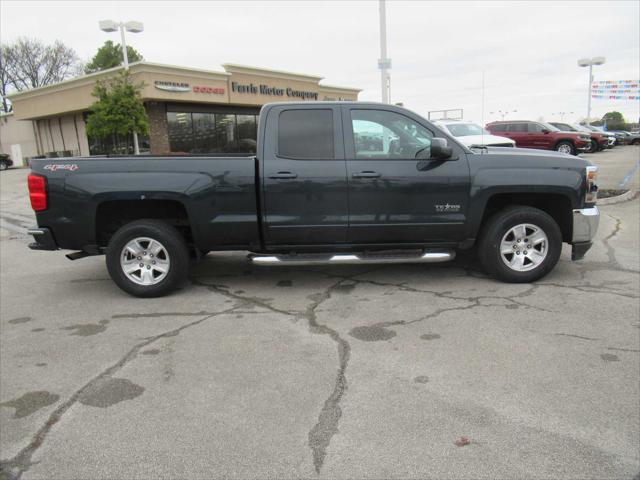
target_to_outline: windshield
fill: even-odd
[[[479,126],[479,125],[471,123],[461,123],[459,124],[451,124],[445,125],[452,135],[456,137],[476,135],[491,135],[490,133]]]

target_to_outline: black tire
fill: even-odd
[[[562,246],[562,236],[559,226],[552,217],[543,211],[532,207],[515,205],[507,208],[491,216],[483,227],[478,244],[478,253],[480,262],[487,274],[509,283],[528,283],[540,279],[554,268],[560,257]],[[510,229],[521,224],[531,224],[540,228],[547,237],[547,244],[546,256],[539,265],[529,271],[517,271],[507,266],[500,251],[500,245],[503,238]]]
[[[595,153],[599,151],[600,149],[597,141],[592,139],[591,141],[590,139],[590,146],[588,152],[589,153]]]
[[[555,151],[560,151],[562,146],[569,146],[571,155],[575,155],[576,151],[575,147],[572,142],[565,140],[558,142],[555,147]]]
[[[8,164],[6,162],[2,161],[0,161],[0,171],[3,171],[8,169]]]
[[[133,296],[147,298],[164,296],[177,288],[186,280],[189,269],[190,257],[188,248],[182,235],[173,227],[159,220],[145,219],[129,223],[121,227],[112,237],[106,251],[106,263],[109,274],[118,287]],[[141,285],[136,283],[128,277],[121,266],[120,258],[126,244],[139,237],[145,237],[158,241],[165,248],[170,260],[168,271],[165,277],[156,284],[148,285]]]

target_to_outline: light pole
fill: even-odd
[[[578,59],[578,63],[579,67],[589,67],[589,75],[588,94],[587,115],[586,124],[590,125],[591,98],[591,92],[592,84],[593,80],[592,69],[594,65],[601,65],[605,63],[605,57],[595,57],[591,58]]]
[[[110,20],[104,20],[99,22],[100,29],[105,32],[114,32],[120,30],[123,56],[123,62],[125,71],[128,71],[129,67],[126,42],[125,37],[125,30],[132,33],[139,33],[143,31],[143,23],[135,21],[123,22],[117,22]],[[137,132],[133,132],[134,152],[135,156],[140,154]]]
[[[509,114],[510,113],[516,113],[517,111],[518,110],[506,111],[498,110],[494,112],[490,112],[491,115],[496,114],[502,115],[501,116],[501,120],[504,120],[505,116]]]
[[[379,0],[380,40],[380,47],[381,57],[378,61],[378,66],[381,71],[381,99],[382,103],[390,103],[390,76],[388,71],[391,67],[391,59],[387,58],[386,24],[386,9],[385,0]]]

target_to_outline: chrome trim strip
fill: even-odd
[[[309,256],[299,255],[282,255],[278,256],[274,255],[257,255],[253,254],[249,255],[249,259],[255,264],[264,265],[298,266],[307,265],[338,264],[374,264],[397,263],[435,263],[449,261],[454,259],[456,255],[455,251],[444,252],[426,252],[418,256],[378,256],[372,255],[368,256],[355,254],[333,254]]]

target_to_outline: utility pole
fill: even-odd
[[[391,59],[387,58],[386,20],[386,7],[385,0],[379,0],[380,39],[380,58],[378,61],[378,66],[381,71],[381,101],[386,104],[390,103],[390,76],[388,71],[391,67]]]

